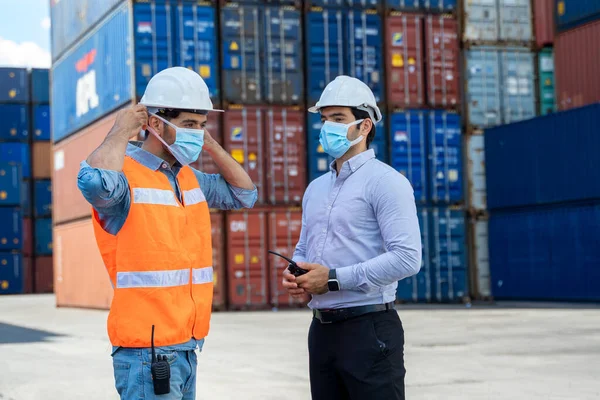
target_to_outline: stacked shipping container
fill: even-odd
[[[47,69],[31,69],[1,68],[0,73],[0,208],[2,227],[0,231],[0,293],[35,293],[51,292],[53,287],[52,267],[51,194],[50,171],[50,142],[49,74]]]

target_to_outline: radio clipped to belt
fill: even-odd
[[[167,394],[170,393],[170,365],[167,360],[166,356],[158,355],[158,359],[155,353],[154,340],[154,325],[152,325],[151,347],[152,353],[151,373],[153,382],[154,392],[157,395]]]
[[[303,269],[298,266],[296,262],[276,252],[269,250],[267,251],[270,253],[276,255],[284,259],[289,262],[288,268],[287,268],[290,272],[290,273],[296,277],[308,273],[308,271]]]

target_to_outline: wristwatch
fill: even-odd
[[[333,268],[329,270],[328,285],[329,292],[330,291],[339,291],[340,289],[340,284],[337,278],[336,272],[337,271]]]

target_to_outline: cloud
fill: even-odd
[[[50,17],[46,16],[48,17],[43,18],[41,22],[41,27],[44,29],[49,30],[51,26],[51,22]]]
[[[7,40],[0,37],[0,66],[11,67],[22,67],[45,68],[49,68],[51,64],[51,56],[49,52],[43,49],[35,43],[31,42],[25,42],[17,43],[13,41]]]

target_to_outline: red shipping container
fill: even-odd
[[[272,204],[301,204],[302,197],[307,185],[306,178],[305,114],[296,108],[271,107],[266,110],[265,127],[267,147],[266,151],[267,165],[267,183],[268,201]]]
[[[227,212],[226,220],[227,238],[227,253],[228,297],[229,308],[237,309],[252,308],[250,309],[267,308],[268,302],[267,241],[267,234],[266,214],[265,209],[255,208],[250,210]]]
[[[225,113],[224,118],[223,140],[225,149],[232,155],[232,157],[242,165],[258,189],[258,196],[257,203],[264,203],[265,199],[265,178],[264,174],[265,170],[264,137],[264,112],[258,107],[246,107],[241,109],[237,108],[231,109]]]
[[[23,257],[23,294],[31,294],[33,291],[33,278],[32,274],[33,258],[31,257]]]
[[[424,43],[422,29],[423,15],[403,13],[401,14],[393,13],[386,20],[386,60],[388,77],[387,78],[387,98],[389,106],[398,107],[419,107],[425,105],[425,89],[423,53],[423,47]]]
[[[292,258],[296,246],[299,241],[302,223],[302,213],[300,209],[272,209],[269,213],[268,225],[269,239],[269,249],[288,257]],[[275,307],[302,305],[302,303],[290,296],[282,284],[283,272],[288,267],[288,262],[280,257],[269,254],[268,262],[270,273],[270,286],[271,304]]]
[[[563,110],[585,106],[600,101],[600,20],[559,34],[555,38],[555,53],[554,57],[558,107]]]
[[[31,218],[23,218],[23,243],[22,252],[25,257],[32,255],[33,251],[33,247],[32,222]]]
[[[554,41],[554,12],[555,0],[534,0],[534,21],[536,41],[538,48],[541,48],[545,46],[552,46]]]
[[[226,306],[226,292],[227,288],[225,283],[226,271],[225,267],[224,250],[223,214],[218,211],[211,210],[211,226],[213,266],[213,282],[214,286],[213,297],[213,309],[218,310],[224,310]]]
[[[35,257],[34,264],[34,286],[33,291],[36,293],[52,293],[54,286],[53,261],[53,257],[51,256]]]
[[[222,147],[223,145],[221,112],[213,112],[213,113],[209,113],[207,122],[206,129],[214,140],[218,142]],[[197,161],[191,164],[192,167],[208,174],[215,174],[219,173],[218,167],[209,154],[204,151],[202,151]]]
[[[450,16],[442,15],[428,15],[425,21],[426,33],[425,31],[427,57],[426,61],[427,79],[428,103],[430,106],[451,107],[456,107],[459,103],[460,92],[459,77],[459,64],[460,54],[459,49],[458,26],[457,20]]]

